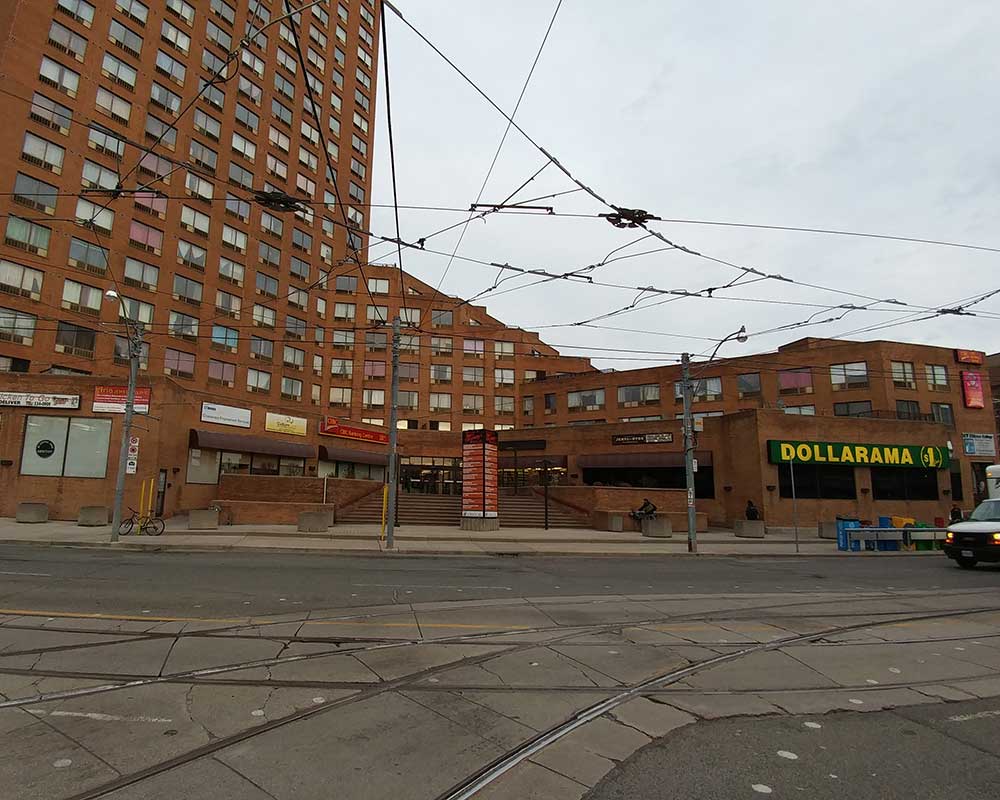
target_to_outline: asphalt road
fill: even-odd
[[[176,553],[3,546],[0,552],[0,796],[27,800],[320,800],[334,794],[352,800],[577,800],[590,791],[593,798],[731,798],[769,792],[780,797],[995,797],[1000,757],[1000,567],[964,572],[943,557],[734,557],[571,558],[355,557],[261,553]],[[509,759],[512,766],[469,794],[487,765]]]
[[[586,795],[587,800],[681,799],[718,800],[771,796],[777,798],[801,797],[816,800],[878,800],[907,797],[923,800],[994,800],[1000,793],[1000,703],[996,698],[944,705],[919,706],[865,714],[850,713],[758,719],[742,718],[705,722],[679,730],[637,752]]]
[[[669,593],[696,594],[780,592],[855,592],[865,590],[945,590],[1000,587],[1000,567],[987,566],[973,571],[962,571],[946,558],[877,557],[863,558],[806,557],[582,558],[355,557],[259,553],[145,553],[79,549],[0,546],[0,606],[84,612],[178,614],[269,614],[302,610],[401,602],[420,602],[492,598]]]

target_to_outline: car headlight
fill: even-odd
[[[945,542],[951,544],[949,543],[953,543],[954,537],[954,533],[950,531],[949,530],[946,534],[945,538]]]
[[[992,533],[992,540],[993,544],[1000,544],[1000,532],[996,533]]]

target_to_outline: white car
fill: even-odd
[[[948,557],[954,559],[959,566],[966,569],[972,568],[979,562],[1000,562],[1000,498],[983,501],[973,512],[967,521],[949,525],[943,549]]]

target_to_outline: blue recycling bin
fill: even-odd
[[[878,528],[893,528],[891,517],[887,516],[880,516],[878,519]]]
[[[843,551],[848,551],[848,529],[856,529],[861,527],[860,520],[856,518],[852,518],[837,516],[836,521],[838,550]],[[856,551],[860,550],[860,541],[854,541],[850,543],[850,549]]]

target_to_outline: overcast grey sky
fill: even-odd
[[[1000,209],[1000,91],[995,60],[1000,24],[995,2],[921,0],[706,2],[702,0],[564,0],[516,120],[581,180],[617,205],[645,209],[661,217],[845,229],[1000,246],[996,223]],[[1000,286],[1000,253],[858,238],[656,222],[651,225],[672,240],[721,259],[815,284],[937,308]],[[475,198],[507,122],[389,11],[389,58],[400,203],[467,208]],[[403,13],[507,110],[512,110],[557,0],[398,0]],[[572,354],[596,354],[595,347],[703,352],[711,342],[669,337],[659,333],[721,338],[744,324],[750,333],[809,318],[818,308],[712,299],[688,298],[620,315],[597,324],[641,330],[636,333],[574,327],[543,331],[545,340]],[[469,224],[459,255],[560,272],[595,263],[643,233],[615,228],[603,220],[498,214]],[[528,329],[582,320],[630,304],[637,292],[556,282],[484,299],[491,315]],[[674,250],[611,263],[593,272],[594,279],[627,285],[696,290],[730,281],[736,271]],[[1000,318],[942,317],[856,336],[1000,351]],[[724,346],[723,355],[759,352],[805,335],[834,336],[905,317],[898,306],[882,305],[888,311],[855,311],[835,323],[758,336]],[[541,154],[512,130],[482,201],[499,202],[546,162]],[[715,295],[831,305],[865,300],[776,281],[765,281]],[[384,89],[380,74],[373,203],[391,203]],[[440,288],[466,298],[491,285],[497,270],[456,260]],[[411,241],[465,217],[459,212],[401,211],[402,239]],[[404,268],[433,285],[441,279],[448,258],[404,249]],[[517,199],[575,188],[550,165]],[[608,210],[581,192],[548,201],[560,212],[592,214]],[[375,209],[371,229],[392,235],[391,209]],[[459,229],[428,241],[428,248],[451,252]],[[396,263],[391,247],[373,246],[373,260]],[[596,359],[597,366],[643,366],[646,361]],[[1000,313],[1000,294],[975,308]],[[652,238],[621,254],[663,246]],[[650,353],[631,357],[669,360],[673,356]]]

